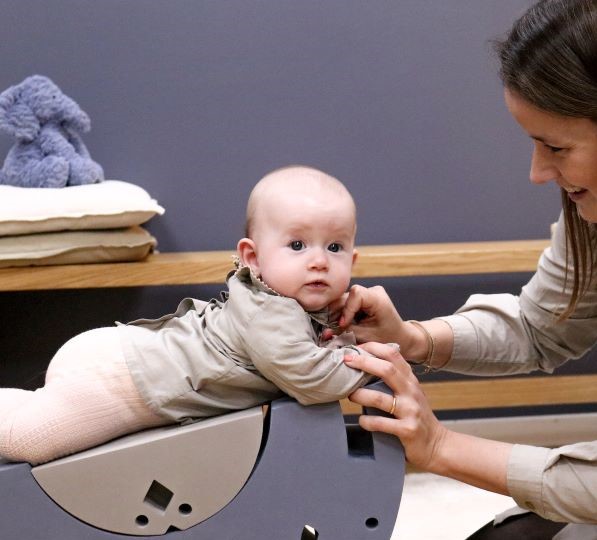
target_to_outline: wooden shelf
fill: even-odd
[[[460,381],[427,382],[422,385],[433,409],[450,410],[550,405],[555,404],[581,404],[592,403],[596,402],[597,375],[579,375],[508,377],[501,378],[497,377]]]
[[[206,251],[204,252],[156,253],[139,262],[90,264],[8,268],[0,269],[0,291],[154,286],[223,283],[228,272],[233,267],[232,262],[233,251]],[[359,256],[353,274],[354,278],[421,276],[534,271],[541,252],[548,244],[549,240],[530,240],[526,241],[514,241],[363,246],[358,248]]]
[[[433,410],[461,410],[532,406],[588,404],[596,402],[597,375],[588,374],[586,375],[536,376],[479,378],[472,380],[432,382],[423,382],[421,385]],[[360,414],[362,408],[346,399],[341,402],[343,414]]]

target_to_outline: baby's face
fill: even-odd
[[[351,200],[346,196],[325,189],[316,193],[300,188],[290,189],[269,199],[261,206],[257,217],[254,238],[256,246],[258,268],[253,268],[267,285],[282,295],[296,299],[306,311],[319,311],[341,296],[348,289],[354,259],[355,215]]]

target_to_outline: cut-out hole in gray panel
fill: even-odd
[[[163,511],[165,511],[173,497],[174,493],[162,484],[155,480],[154,480],[144,498],[144,502],[153,506]]]
[[[191,505],[187,503],[182,503],[184,504],[179,505],[179,512],[183,515],[188,515],[192,513],[192,507]]]
[[[372,433],[363,429],[358,423],[358,416],[346,415],[344,419],[346,431],[348,454],[353,457],[375,458],[373,438]]]
[[[379,521],[378,519],[374,517],[369,517],[365,522],[366,527],[369,529],[375,529],[379,525]]]

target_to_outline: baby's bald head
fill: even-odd
[[[245,235],[249,238],[253,238],[261,218],[267,216],[270,205],[275,205],[282,201],[288,201],[295,197],[297,201],[303,201],[308,197],[314,204],[321,204],[323,212],[327,201],[345,201],[348,212],[352,214],[356,228],[356,206],[350,193],[340,181],[318,169],[306,166],[294,165],[274,170],[260,180],[252,190],[247,204],[246,225]]]

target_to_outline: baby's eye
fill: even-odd
[[[297,251],[299,251],[305,247],[303,242],[298,240],[293,240],[295,241],[290,242],[289,246],[292,250]]]
[[[342,249],[342,248],[341,244],[337,243],[332,243],[328,246],[328,250],[334,253],[340,252]]]

